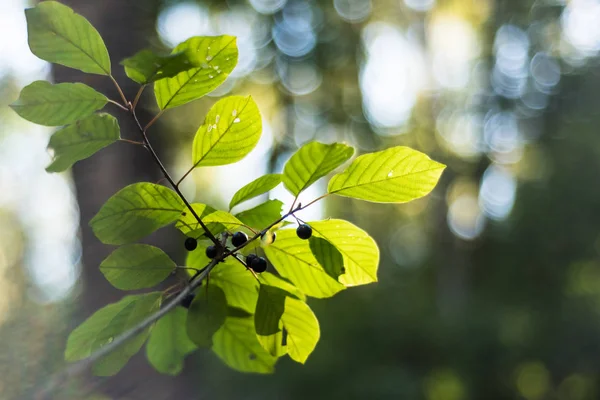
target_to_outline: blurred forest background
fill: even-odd
[[[227,368],[211,353],[201,350],[188,358],[183,374],[175,378],[162,376],[148,367],[143,350],[115,378],[99,379],[86,376],[69,383],[56,399],[403,399],[456,400],[469,399],[586,400],[600,397],[600,58],[600,0],[186,0],[64,0],[91,21],[103,36],[113,60],[113,71],[131,99],[137,88],[126,79],[118,62],[145,47],[166,51],[189,36],[227,33],[238,36],[240,63],[226,83],[206,98],[165,113],[149,134],[176,177],[190,166],[190,143],[208,108],[220,96],[232,93],[253,95],[263,113],[265,130],[260,144],[246,160],[232,166],[198,170],[185,183],[185,192],[196,200],[224,208],[233,192],[251,179],[269,171],[279,172],[292,151],[308,140],[345,141],[366,152],[400,144],[412,146],[449,165],[437,189],[426,198],[404,205],[377,205],[340,198],[330,199],[302,218],[311,220],[332,215],[347,218],[373,235],[383,251],[378,283],[345,291],[326,301],[310,301],[321,323],[322,339],[304,367],[283,358],[272,376],[243,375]],[[160,175],[146,151],[119,143],[76,165],[71,174],[49,175],[44,170],[50,159],[45,149],[51,130],[21,120],[8,107],[23,86],[37,79],[85,82],[113,98],[118,98],[108,79],[46,64],[29,53],[23,9],[34,4],[23,0],[0,0],[0,399],[30,399],[32,389],[61,367],[66,334],[96,309],[121,297],[98,272],[98,263],[112,250],[94,238],[87,224],[107,198],[127,184],[140,180],[159,181]],[[172,229],[164,229],[147,240],[164,247],[175,260],[184,261],[183,237]],[[141,102],[146,122],[157,110],[149,89]],[[305,196],[313,198],[326,188],[322,184]],[[120,122],[125,135],[132,127],[125,117]],[[270,195],[290,200],[281,189]]]

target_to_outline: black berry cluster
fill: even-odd
[[[267,262],[265,258],[257,256],[254,254],[249,254],[246,258],[246,263],[254,272],[259,273],[266,271],[267,267]]]

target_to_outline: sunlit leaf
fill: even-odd
[[[289,296],[287,292],[275,287],[264,284],[260,287],[259,297],[255,315],[255,326],[258,339],[262,346],[273,355],[277,356],[287,351],[291,358],[299,362],[304,363],[318,342],[320,335],[318,321],[310,309],[304,302]],[[285,346],[283,340],[285,336]]]
[[[292,297],[305,301],[306,297],[304,293],[291,283],[284,279],[269,272],[264,272],[259,275],[259,279],[262,284],[264,284],[281,289],[282,290]]]
[[[173,53],[185,52],[195,54],[196,61],[200,63],[200,67],[184,71],[171,78],[162,79],[156,82],[154,86],[155,95],[160,109],[173,108],[197,99],[210,92],[222,84],[237,64],[238,54],[235,36],[193,37],[180,44],[174,49]]]
[[[310,142],[299,149],[287,162],[284,168],[282,180],[285,186],[292,194],[296,196],[319,179],[325,176],[349,159],[353,155],[354,151],[352,147],[339,143],[329,144],[325,144],[317,142]]]
[[[110,343],[119,335],[137,325],[160,308],[162,294],[157,292],[139,295],[127,296],[116,303],[110,304],[97,311],[74,330],[69,335],[65,352],[65,359],[70,362],[81,360],[88,357],[100,348]],[[151,327],[148,327],[141,333],[128,341],[94,364],[93,370],[96,375],[107,376],[116,374],[141,347],[148,337]]]
[[[176,222],[175,227],[188,236],[197,237],[204,235],[204,232],[193,213],[187,208],[182,212],[178,221]],[[192,203],[191,205],[197,216],[202,220],[208,215],[216,211],[213,207],[200,203]],[[219,228],[216,223],[208,227],[214,235],[218,233],[218,229],[223,230],[223,227]]]
[[[210,347],[212,343],[212,337],[223,324],[227,316],[227,304],[224,292],[221,288],[215,285],[208,285],[200,288],[191,304],[189,309],[186,323],[188,336],[194,343],[200,347]]]
[[[258,230],[262,230],[280,218],[283,204],[280,200],[268,200],[267,201],[251,209],[240,212],[236,216],[240,221],[246,225]]]
[[[338,219],[328,219],[330,220],[317,221],[309,223],[313,230],[313,236],[325,239],[336,247],[343,257],[344,270],[344,274],[339,277],[339,281],[347,286],[353,286],[371,283],[377,281],[377,273],[379,261],[379,250],[377,245],[373,238],[369,236],[366,232],[347,221]]]
[[[145,49],[119,63],[124,66],[126,74],[132,80],[140,84],[147,84],[161,79],[173,77],[182,72],[199,66],[185,51],[163,56],[157,54],[150,50]]]
[[[86,85],[81,83],[62,83],[53,85],[46,81],[36,81],[22,89],[19,99],[9,106],[23,118],[34,123],[47,126],[57,126],[69,124],[91,114],[95,111],[104,107],[108,100],[105,96]]]
[[[49,172],[61,172],[69,168],[76,162],[89,157],[105,147],[120,139],[120,129],[117,121],[112,115],[102,113],[92,115],[85,118],[55,132],[50,139],[48,147],[54,149],[54,158],[52,162],[45,170]]]
[[[338,281],[340,275],[344,274],[345,270],[343,257],[339,250],[333,245],[325,239],[313,235],[309,240],[309,245],[313,254],[319,263],[330,276]]]
[[[220,287],[225,294],[228,306],[242,309],[252,314],[255,310],[258,297],[259,284],[251,272],[246,269],[242,264],[234,260],[230,257],[224,262],[217,265],[210,274],[210,285],[215,285]]]
[[[355,159],[346,171],[336,175],[330,180],[328,187],[328,193],[375,202],[388,203],[404,203],[427,195],[436,185],[445,167],[446,166],[430,159],[427,155],[407,147],[400,146],[377,152],[363,155]]]
[[[168,277],[176,268],[176,264],[160,249],[156,247],[144,244],[131,244],[118,248],[105,259],[100,265],[100,270],[108,281],[115,287],[122,290],[133,290],[153,287]]]
[[[111,197],[91,221],[90,224],[96,236],[105,244],[126,244],[137,240],[168,224],[177,220],[180,216],[184,207],[184,203],[175,192],[163,186],[144,182],[130,185],[124,188]]]
[[[286,343],[289,356],[294,360],[301,363],[305,363],[309,355],[311,354],[320,338],[320,330],[318,320],[308,305],[302,301],[290,297],[286,297],[285,302],[285,310],[282,316],[283,327],[287,333]]]
[[[285,278],[289,279],[296,287],[304,293],[309,296],[320,298],[330,297],[346,287],[328,275],[312,253],[308,241],[302,240],[297,237],[295,230],[289,229],[277,231],[277,239],[271,244],[264,247],[265,253],[278,272]]]
[[[257,338],[253,321],[253,317],[243,318],[228,317],[223,325],[216,333],[213,338],[213,345],[212,349],[215,353],[225,364],[234,369],[243,372],[266,373],[272,373],[277,359],[264,350]]]
[[[245,201],[253,198],[269,191],[276,187],[281,181],[282,174],[267,174],[256,179],[243,187],[236,192],[230,202],[229,209],[231,209],[235,206]]]
[[[146,355],[151,365],[158,371],[164,374],[172,375],[176,375],[180,373],[183,367],[183,363],[185,356],[194,351],[197,347],[189,338],[186,331],[186,323],[187,313],[185,309],[181,307],[176,307],[157,322],[152,330],[146,345]]]
[[[208,113],[203,124],[198,130],[194,139],[192,156],[194,167],[205,166],[215,166],[233,163],[242,159],[255,147],[259,140],[262,130],[262,122],[260,113],[256,104],[250,96],[230,96],[216,102]]]
[[[100,35],[94,27],[82,16],[73,12],[71,8],[54,1],[46,1],[39,3],[36,7],[25,10],[27,25],[29,46],[33,54],[44,60],[80,70],[84,72],[105,75],[110,75],[111,71],[110,59],[105,45]]]

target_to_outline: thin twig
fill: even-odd
[[[111,79],[115,86],[123,102],[123,104],[126,108],[129,104],[120,86],[113,76],[111,75],[109,75],[110,80]]]
[[[136,145],[140,145],[143,146],[146,145],[142,142],[131,140],[123,138],[120,138],[119,141],[120,141]]]
[[[164,112],[164,110],[160,110],[148,124],[143,128],[143,132],[146,133],[149,128],[157,121]]]
[[[109,102],[113,104],[126,111],[130,111],[129,110],[128,108],[113,100],[109,99],[107,99],[108,101]]]
[[[131,107],[132,107],[132,110],[135,110],[138,103],[144,90],[146,86],[147,85],[142,85],[138,91],[135,97]]]

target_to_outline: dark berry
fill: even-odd
[[[189,237],[187,238],[186,239],[184,245],[186,249],[186,250],[191,251],[195,250],[197,247],[197,241],[195,238]]]
[[[217,248],[213,245],[211,245],[207,247],[205,253],[208,258],[212,259],[216,257],[218,252],[217,253]]]
[[[195,297],[195,295],[194,293],[190,293],[181,301],[180,305],[185,308],[188,310],[192,302]]]
[[[246,265],[249,267],[251,267],[253,260],[257,258],[258,257],[254,254],[248,254],[246,257]]]
[[[302,225],[299,225],[296,231],[297,235],[300,239],[306,240],[309,239],[312,235],[312,229],[309,225],[305,224],[300,224]]]
[[[253,270],[257,273],[261,273],[267,270],[267,262],[265,258],[261,257],[255,257],[252,261],[251,266],[252,270]]]
[[[242,245],[247,242],[248,238],[246,234],[243,232],[238,232],[234,233],[231,240],[234,247],[238,247]]]

